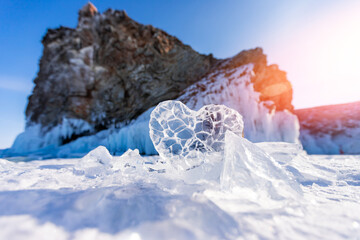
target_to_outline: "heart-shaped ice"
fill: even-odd
[[[185,105],[179,101],[169,101],[162,102],[152,111],[149,124],[150,132],[150,137],[157,151],[162,158],[170,160],[173,166],[183,169],[188,169],[201,164],[204,160],[204,154],[211,152],[219,152],[224,150],[225,132],[229,130],[239,136],[242,136],[243,130],[243,122],[242,117],[238,112],[223,105],[206,105],[196,112],[191,110]]]

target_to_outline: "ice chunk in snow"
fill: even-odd
[[[100,146],[95,149],[91,151],[78,162],[75,167],[75,172],[78,174],[83,174],[88,177],[95,177],[103,175],[109,172],[109,169],[112,168],[112,156],[107,149],[103,146]]]
[[[238,112],[223,105],[206,105],[196,112],[191,110],[185,105],[179,101],[170,101],[162,102],[155,108],[151,114],[149,125],[150,131],[150,136],[153,143],[160,156],[165,159],[169,159],[176,168],[183,169],[188,169],[201,164],[203,161],[203,153],[219,152],[224,149],[225,133],[228,129],[240,137],[243,133],[243,122],[242,117]]]
[[[136,174],[140,174],[144,169],[145,171],[144,161],[140,154],[138,149],[132,150],[133,149],[128,149],[122,156],[116,159],[114,159],[113,164],[113,170],[119,170],[124,173],[130,174],[134,173]]]
[[[281,167],[278,163],[263,150],[254,144],[244,138],[240,137],[229,131],[227,131],[225,139],[225,156],[224,165],[220,180],[222,190],[235,191],[244,189],[252,191],[270,198],[276,200],[289,197],[292,198],[299,196],[302,192],[299,186]]]

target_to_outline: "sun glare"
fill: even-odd
[[[337,6],[322,13],[320,13],[297,29],[292,29],[291,33],[286,33],[282,42],[277,47],[279,61],[282,69],[285,69],[288,73],[288,77],[293,84],[294,92],[294,104],[296,108],[309,107],[317,105],[335,104],[360,100],[360,95],[358,92],[360,88],[360,13],[360,3],[353,4],[341,7]]]

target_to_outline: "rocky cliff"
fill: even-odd
[[[168,34],[150,25],[142,25],[128,17],[125,11],[108,10],[101,15],[92,4],[88,3],[79,12],[78,26],[74,29],[63,27],[56,29],[49,29],[42,41],[44,47],[38,74],[34,81],[36,85],[30,98],[26,111],[28,123],[39,123],[46,127],[52,127],[62,122],[63,117],[82,119],[90,123],[98,129],[107,128],[110,124],[124,122],[135,118],[150,107],[155,105],[161,101],[178,97],[184,89],[197,81],[224,60],[218,60],[210,55],[203,55],[196,52],[189,46],[185,45],[175,37]],[[278,110],[291,109],[292,90],[291,85],[287,80],[284,72],[280,71],[275,65],[267,66],[266,57],[260,48],[242,52],[234,57],[224,68],[233,68],[251,62],[255,64],[255,75],[253,79],[255,90],[261,92],[261,100],[271,100]]]
[[[296,115],[298,116],[301,128],[300,135],[300,139],[306,151],[312,154],[360,154],[360,102],[353,102],[355,103],[341,104],[317,107],[313,108],[301,109],[295,111]]]
[[[220,95],[227,87],[237,92],[226,94],[227,103],[222,98],[199,102],[206,103],[230,104],[241,113],[257,118],[248,117],[250,122],[256,122],[250,135],[255,136],[257,130],[265,131],[255,140],[287,140],[281,130],[278,137],[271,137],[266,129],[270,127],[272,121],[278,126],[279,120],[268,120],[259,113],[274,115],[275,112],[293,111],[292,101],[292,88],[284,73],[275,65],[268,65],[266,57],[261,48],[244,51],[228,59],[217,59],[212,56],[198,53],[175,37],[150,25],[143,25],[133,20],[123,11],[109,9],[103,13],[99,13],[93,4],[89,3],[79,11],[78,24],[75,29],[64,27],[48,30],[42,41],[44,47],[37,76],[34,81],[35,85],[26,110],[27,124],[26,132],[18,137],[14,144],[13,149],[33,151],[49,146],[57,146],[69,143],[81,137],[95,134],[105,129],[120,129],[150,108],[164,100],[180,98],[184,103],[196,101],[204,95],[214,82],[219,82],[217,91],[210,93]],[[245,83],[251,96],[252,108],[259,108],[251,114],[238,102],[246,99],[245,94],[234,79],[238,79]],[[250,70],[245,72],[237,71],[243,66]],[[246,81],[242,78],[246,74]]]
[[[53,127],[62,122],[63,118],[70,118],[83,119],[98,129],[106,128],[111,124],[129,121],[160,101],[176,98],[183,89],[195,82],[218,62],[211,55],[205,56],[196,52],[190,47],[181,43],[177,38],[149,25],[142,25],[128,17],[125,11],[115,11],[110,9],[101,15],[92,4],[88,3],[79,12],[78,27],[74,29],[63,27],[54,30],[49,29],[42,41],[44,47],[38,74],[34,81],[36,85],[30,98],[26,111],[28,123],[39,123],[46,127]]]

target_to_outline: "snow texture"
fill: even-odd
[[[149,125],[150,129],[150,137],[157,151],[162,158],[171,160],[172,164],[181,169],[190,169],[203,163],[206,154],[214,152],[221,152],[224,150],[225,138],[225,134],[228,130],[240,136],[242,135],[244,126],[241,115],[234,110],[221,105],[206,105],[196,112],[191,110],[179,101],[170,101],[161,102],[152,112]]]
[[[213,151],[208,162],[187,171],[178,171],[158,156],[141,157],[137,150],[129,150],[120,157],[112,157],[104,147],[97,148],[82,159],[63,159],[22,162],[13,162],[0,158],[0,239],[172,239],[323,239],[357,239],[360,235],[360,225],[359,218],[360,156],[308,156],[298,145],[287,143],[264,143],[254,144],[228,131],[225,142],[225,156]],[[93,174],[89,169],[92,163],[107,174]]]
[[[244,188],[251,190],[256,194],[260,196],[262,195],[273,199],[290,198],[290,197],[295,198],[301,196],[301,190],[296,182],[288,175],[285,172],[277,162],[263,150],[254,144],[243,138],[235,135],[232,131],[226,132],[225,149],[225,160],[220,183],[223,190],[238,191]]]

